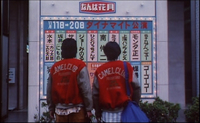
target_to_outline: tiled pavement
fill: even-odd
[[[28,122],[28,120],[27,116],[28,118],[27,109],[23,110],[13,110],[8,112],[8,117],[3,121],[6,122]]]

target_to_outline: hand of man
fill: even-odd
[[[90,112],[92,111],[87,111],[87,117],[90,118],[92,116],[94,115]]]
[[[54,111],[50,111],[50,116],[53,120],[54,118],[54,114],[55,112]]]
[[[97,123],[101,123],[101,118],[99,117],[95,118],[97,119]]]

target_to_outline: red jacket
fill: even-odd
[[[54,104],[61,103],[70,104],[68,103],[78,104],[83,102],[78,86],[77,81],[77,77],[82,68],[86,66],[86,65],[83,61],[76,59],[65,59],[55,63],[52,67],[50,71],[52,78],[52,100]]]
[[[129,99],[126,93],[125,73],[124,66],[122,61],[111,61],[104,64],[97,68],[95,74],[98,79],[99,87],[99,99],[101,107],[105,108],[106,109],[113,109],[117,107],[123,107],[127,100],[129,100]],[[132,80],[133,69],[129,62],[127,65],[129,73],[129,86],[131,87],[130,83]],[[131,90],[131,92],[133,92],[132,88],[130,88]]]

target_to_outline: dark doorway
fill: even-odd
[[[1,20],[3,20],[3,22],[1,21],[1,57],[1,80],[2,82],[0,88],[1,86],[1,121],[14,122],[18,122],[17,119],[22,119],[17,116],[19,115],[21,111],[23,115],[21,115],[27,119],[28,97],[28,55],[27,51],[28,39],[28,13],[29,13],[28,9],[29,1],[27,0],[2,0],[1,3]],[[14,120],[13,117],[13,112],[16,112],[16,117]]]
[[[192,102],[192,97],[196,96],[196,89],[197,91],[196,84],[196,46],[195,41],[196,43],[195,34],[195,21],[196,17],[195,6],[195,0],[185,0],[184,3],[184,36],[185,42],[184,46],[185,50],[184,49],[185,53],[185,88],[186,104],[191,104]]]

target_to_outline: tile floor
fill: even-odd
[[[24,110],[11,110],[8,112],[8,116],[9,117],[5,118],[4,122],[28,122],[28,120],[27,116],[28,118],[27,109]]]

